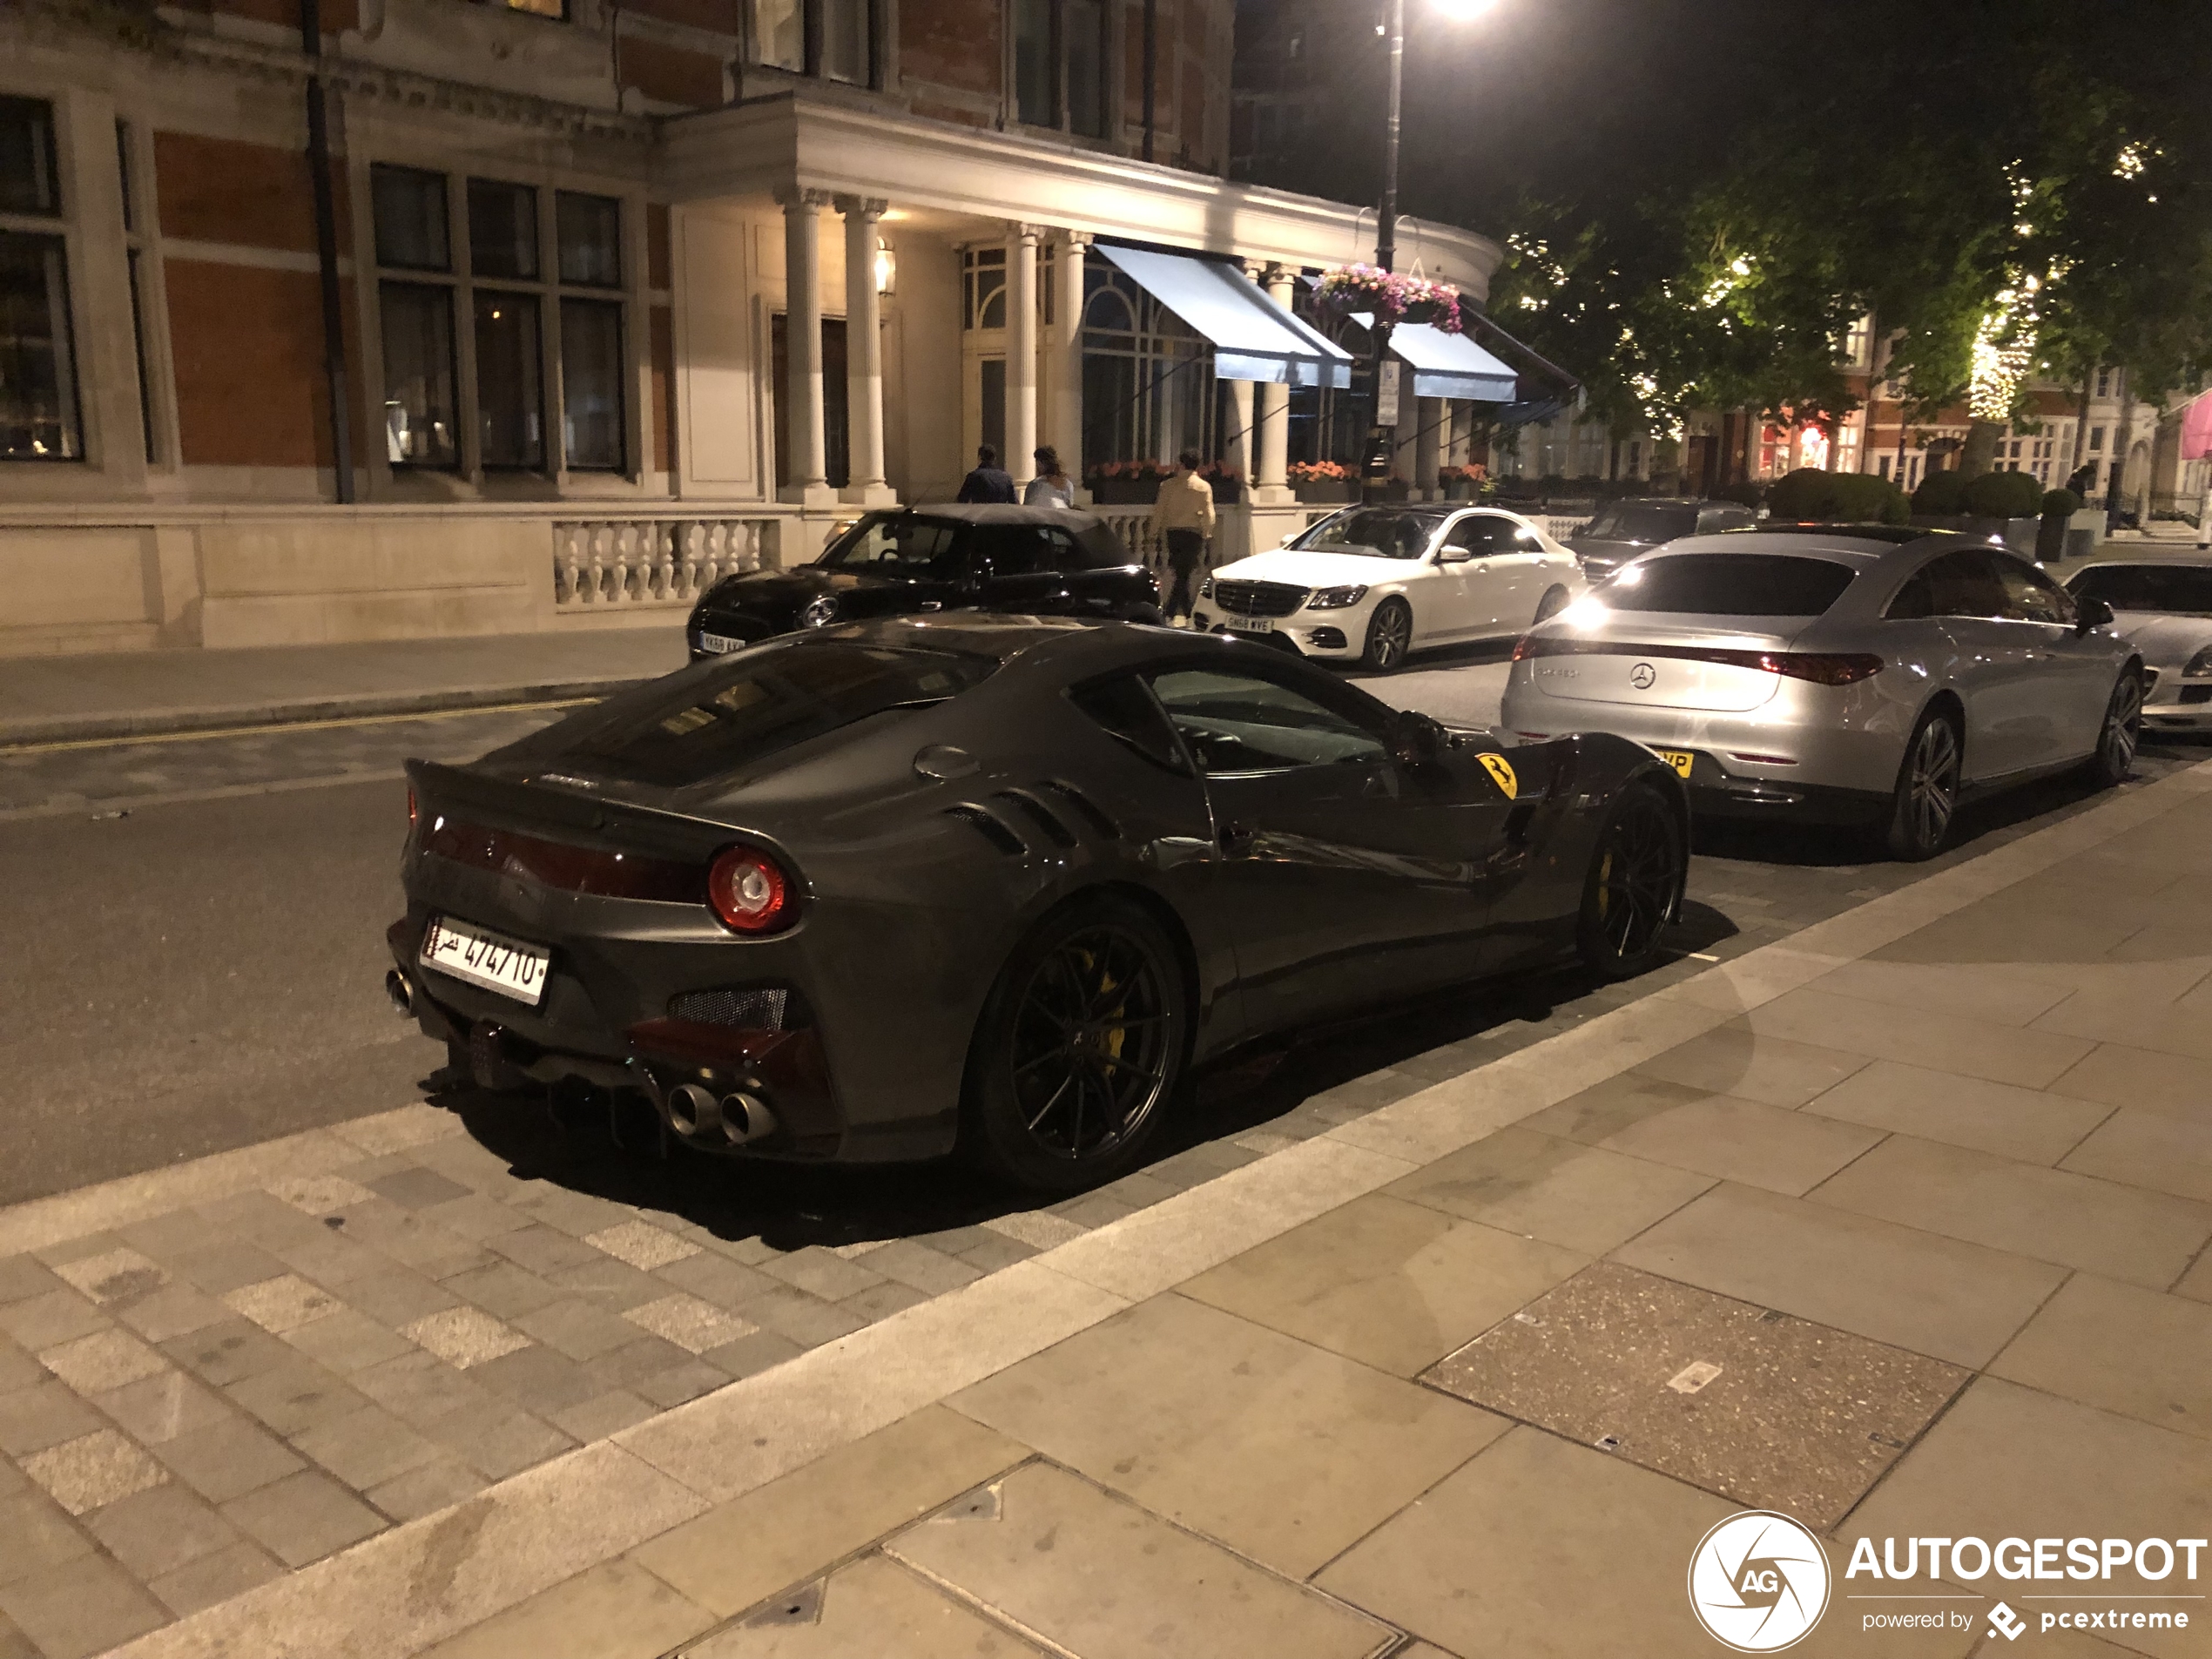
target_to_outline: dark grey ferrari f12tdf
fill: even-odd
[[[1252,643],[1156,628],[971,615],[836,625],[754,646],[612,698],[466,767],[412,762],[406,916],[389,929],[392,996],[487,1087],[550,1084],[566,1106],[628,1094],[651,1102],[671,1137],[704,1150],[800,1159],[920,1159],[961,1145],[1018,1183],[1066,1190],[1111,1177],[1137,1160],[1189,1068],[1251,1038],[1379,1008],[1440,988],[1576,959],[1612,977],[1651,966],[1683,893],[1689,818],[1680,779],[1641,745],[1600,734],[1521,745],[1392,710],[1322,670]]]

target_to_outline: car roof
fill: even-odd
[[[1759,526],[1680,538],[1642,556],[1645,559],[1678,556],[1684,554],[1758,552],[1830,559],[1864,570],[1915,562],[1925,554],[1956,547],[2001,545],[1986,538],[1972,536],[1954,531],[1884,525],[1803,523]]]
[[[1008,524],[1054,525],[1071,529],[1105,523],[1099,515],[1081,509],[1004,504],[929,503],[894,509],[896,515],[949,520],[972,524]]]
[[[2134,568],[2159,568],[2168,566],[2191,568],[2212,567],[2212,554],[2192,550],[2183,552],[2096,558],[2080,566],[2068,575],[2067,580],[2085,572],[2104,568],[2121,567]]]

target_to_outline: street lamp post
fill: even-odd
[[[1394,269],[1402,94],[1405,0],[1389,0],[1387,17],[1387,105],[1383,189],[1378,222],[1377,266],[1386,274]],[[1391,362],[1392,320],[1379,305],[1372,334],[1371,390],[1371,423],[1363,469],[1364,494],[1371,498],[1381,493],[1394,456],[1395,399],[1392,399],[1386,420],[1386,379]]]

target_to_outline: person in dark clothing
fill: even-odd
[[[958,502],[981,504],[1016,504],[1018,499],[1010,475],[999,467],[995,447],[987,444],[979,447],[977,466],[965,477],[955,499]]]

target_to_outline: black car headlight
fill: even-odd
[[[1199,585],[1197,597],[1204,599],[1210,599],[1213,597],[1213,583],[1211,577],[1208,576],[1202,580]]]
[[[1345,608],[1356,604],[1366,596],[1368,590],[1365,584],[1332,587],[1315,590],[1307,600],[1306,609],[1319,610]]]
[[[834,623],[839,619],[839,605],[835,596],[825,594],[810,600],[800,610],[798,617],[799,625],[805,628],[820,628]]]

